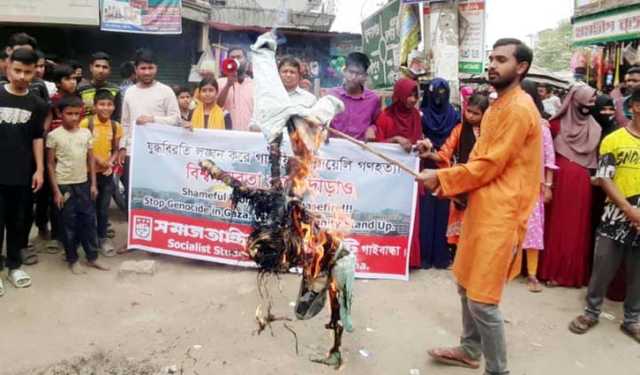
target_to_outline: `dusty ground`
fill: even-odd
[[[61,255],[40,255],[40,264],[26,268],[34,278],[32,288],[16,290],[6,282],[7,293],[0,301],[0,374],[42,374],[51,375],[82,374],[149,375],[168,372],[170,367],[182,374],[336,374],[334,370],[311,363],[307,358],[330,348],[331,336],[322,327],[329,317],[326,313],[310,321],[289,323],[298,334],[301,355],[296,355],[294,337],[279,323],[274,323],[274,337],[267,332],[259,336],[251,335],[256,327],[254,317],[257,301],[255,271],[246,270],[138,252],[105,260],[113,267],[111,272],[90,271],[87,275],[75,276],[68,271]],[[459,305],[452,279],[448,271],[421,271],[412,273],[410,282],[380,281],[357,281],[354,317],[356,332],[345,335],[343,352],[346,362],[340,374],[482,374],[478,371],[440,366],[428,361],[425,350],[435,346],[456,344],[460,330]],[[538,295],[527,293],[524,283],[514,282],[507,290],[502,308],[507,320],[510,368],[515,375],[560,374],[640,374],[640,346],[619,332],[618,324],[623,312],[620,304],[607,303],[604,310],[609,314],[594,331],[582,337],[568,333],[567,324],[581,309],[585,290],[549,289]],[[293,316],[291,304],[295,297],[300,279],[289,274],[280,281],[282,292],[275,292],[274,314]],[[152,259],[157,262],[157,273],[151,277],[118,278],[116,270],[123,260]],[[124,242],[124,225],[121,220],[115,223],[118,244]]]

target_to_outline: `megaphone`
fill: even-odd
[[[234,74],[238,71],[239,65],[240,65],[238,60],[231,58],[227,58],[223,60],[222,65],[222,71],[226,76]]]

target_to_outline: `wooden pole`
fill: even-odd
[[[354,138],[338,130],[329,127],[325,127],[329,132],[347,140],[348,141],[357,145],[363,149],[396,166],[414,177],[418,178],[418,173],[396,160],[395,160],[380,152],[375,150],[370,146],[365,143]]]

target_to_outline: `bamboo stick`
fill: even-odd
[[[348,141],[357,145],[363,149],[394,165],[413,176],[417,178],[419,175],[415,171],[396,160],[374,149],[370,146],[365,143],[354,138],[338,130],[329,127],[325,127],[329,132],[347,140]]]

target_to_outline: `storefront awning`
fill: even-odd
[[[640,3],[632,6],[624,7],[586,16],[574,18],[573,23],[573,45],[577,46],[601,44],[620,41],[640,39]]]

